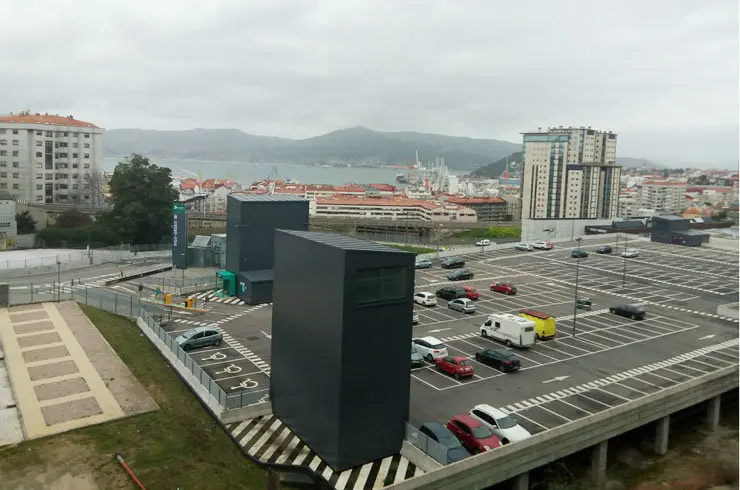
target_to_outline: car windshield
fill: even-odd
[[[435,345],[431,345],[431,348],[437,350],[445,349],[443,344],[437,344]]]
[[[190,330],[188,331],[183,333],[182,336],[183,338],[188,339],[194,336],[197,332],[194,330]]]
[[[635,313],[643,313],[644,311],[641,307],[637,306],[631,306],[629,309],[633,311]]]
[[[487,426],[480,425],[472,428],[472,435],[477,439],[485,439],[494,436],[492,432]]]
[[[473,293],[477,292],[478,291],[474,288],[470,288],[469,287],[468,292]]]
[[[463,360],[462,362],[461,360],[459,364],[462,366],[471,366],[471,362],[466,360]]]
[[[507,429],[515,427],[519,424],[513,419],[511,417],[505,416],[506,417],[498,418],[497,420],[497,424],[500,429]]]

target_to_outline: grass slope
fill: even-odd
[[[223,490],[239,488],[252,489],[266,488],[266,473],[247,459],[185,386],[152,344],[141,333],[137,326],[129,320],[91,307],[80,306],[161,408],[157,411],[41,439],[27,441],[12,447],[0,448],[0,488],[43,488],[27,485],[38,482],[39,475],[84,475],[94,479],[100,489],[130,489],[137,488],[114,459],[114,453],[121,452],[129,465],[145,486],[152,489],[169,488]],[[93,486],[75,485],[74,488],[97,488]]]

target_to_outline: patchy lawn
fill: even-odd
[[[130,320],[87,306],[79,305],[157,403],[161,410],[37,440],[27,441],[11,447],[0,448],[0,489],[112,490],[137,488],[115,460],[114,454],[119,451],[145,487],[153,489],[190,489],[229,490],[237,488],[256,489],[266,488],[266,473],[246,459],[238,448],[171,369],[156,349]]]
[[[432,253],[435,252],[435,248],[430,248],[417,246],[403,245],[387,245],[391,247],[402,250],[419,255],[420,254]]]

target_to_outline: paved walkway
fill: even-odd
[[[43,303],[38,304],[0,309],[0,337],[3,347],[6,366],[12,385],[18,410],[21,416],[23,433],[27,439],[42,437],[123,417],[124,411],[101,377],[60,312],[56,303]]]

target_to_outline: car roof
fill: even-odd
[[[207,326],[199,326],[201,327],[196,327],[192,329],[191,330],[197,333],[207,331],[217,330],[216,328]]]
[[[480,410],[490,414],[495,417],[493,418],[505,417],[506,415],[504,412],[487,404],[478,404],[473,407],[473,409]]]
[[[419,291],[421,292],[417,292],[414,294],[421,295],[432,295],[433,297],[433,293],[424,291]]]
[[[468,357],[464,356],[448,356],[451,358],[459,362],[459,361],[463,361],[470,360]]]
[[[468,290],[472,290],[476,289],[472,286],[468,285],[466,285],[462,286],[463,289]]]
[[[418,340],[422,340],[431,344],[440,344],[444,343],[435,337],[430,336],[426,336],[421,338]]]
[[[426,422],[420,427],[425,427],[431,431],[439,436],[449,437],[451,434],[448,428],[444,425],[438,422],[434,421]]]
[[[468,414],[459,414],[452,417],[451,420],[456,420],[462,422],[466,425],[472,428],[484,425],[480,421]]]
[[[488,348],[490,349],[485,349],[480,352],[488,352],[495,353],[502,356],[507,357],[515,358],[517,356],[516,355],[505,349],[499,348]]]

